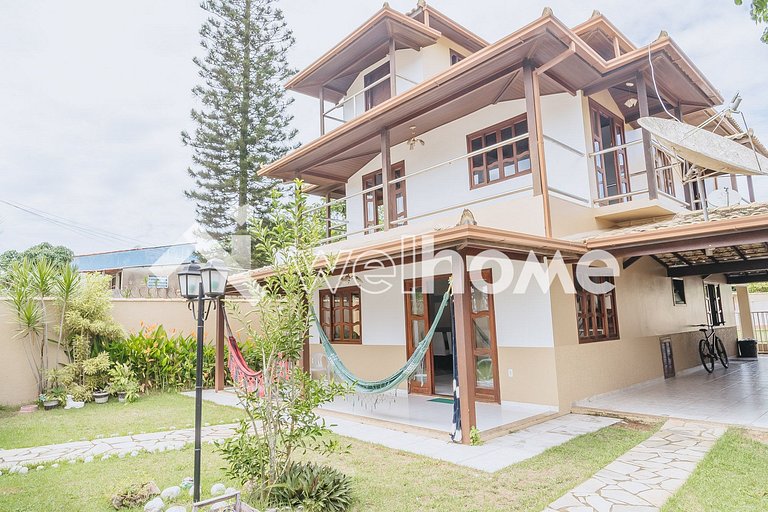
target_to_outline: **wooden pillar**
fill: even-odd
[[[542,128],[539,81],[539,77],[535,70],[532,62],[526,60],[523,65],[523,77],[529,137],[529,141],[534,195],[541,195],[543,203],[545,236],[552,237],[551,218],[547,180]]]
[[[750,202],[753,203],[755,202],[755,196],[753,183],[753,179],[752,175],[748,175],[747,178],[748,191],[749,199]]]
[[[658,198],[658,191],[656,174],[652,148],[651,136],[649,131],[642,129],[642,141],[647,178],[649,199],[653,200]],[[641,117],[649,117],[649,112],[648,99],[645,80],[643,73],[638,71],[636,78],[639,112]]]
[[[741,327],[741,334],[742,338],[754,339],[755,335],[748,290],[747,286],[737,286],[736,288],[737,300],[739,312],[739,323]]]
[[[319,93],[320,115],[320,134],[321,136],[325,134],[325,106],[324,91],[324,87],[321,86]]]
[[[330,204],[328,204],[331,200],[331,194],[326,192],[325,199],[326,204],[325,209],[325,234],[326,238],[331,238],[331,227],[332,229],[331,223],[332,209]]]
[[[390,202],[389,198],[390,188],[389,182],[390,178],[391,159],[390,148],[390,134],[389,129],[385,128],[381,130],[380,138],[381,144],[382,185],[383,207],[383,229],[387,230],[391,228],[390,209]]]
[[[471,303],[471,285],[468,272],[466,253],[462,252],[461,256],[462,262],[461,275],[463,286],[462,293],[456,293],[457,286],[454,287],[454,309],[456,336],[456,348],[458,367],[458,377],[461,423],[462,444],[469,444],[471,440],[470,434],[472,427],[476,425],[475,389],[476,385],[476,376],[474,356],[474,351],[472,346]],[[454,274],[454,279],[460,278]]]
[[[224,348],[225,340],[224,309],[224,298],[217,299],[216,309],[217,313],[216,318],[215,356],[215,383],[214,387],[216,392],[224,390],[225,382],[225,352]]]
[[[732,174],[730,176],[731,189],[737,191],[738,191],[738,187],[737,176],[738,175]]]
[[[396,65],[396,43],[394,38],[390,38],[389,53],[390,79],[391,97],[394,98],[397,93],[396,78],[397,80]]]

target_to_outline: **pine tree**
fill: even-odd
[[[205,0],[200,6],[211,15],[200,28],[201,44],[205,51],[205,57],[194,59],[203,83],[192,89],[201,104],[201,108],[192,110],[191,116],[196,126],[194,135],[182,131],[182,143],[193,148],[193,164],[188,170],[197,187],[184,193],[195,202],[197,220],[212,237],[229,246],[232,234],[246,234],[248,217],[264,218],[270,204],[270,191],[277,182],[256,175],[261,167],[285,154],[291,147],[296,131],[289,126],[292,119],[287,110],[292,100],[287,98],[282,85],[293,72],[287,62],[286,53],[295,40],[274,0]]]

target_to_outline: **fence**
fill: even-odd
[[[758,351],[762,353],[768,353],[768,311],[753,311],[752,316],[754,335],[758,343]]]

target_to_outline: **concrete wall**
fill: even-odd
[[[0,298],[0,404],[9,404],[13,405],[32,402],[37,396],[35,380],[25,355],[23,341],[17,337],[17,328],[11,311],[7,303]],[[113,299],[113,317],[128,332],[136,332],[143,326],[152,326],[162,324],[169,333],[175,332],[193,336],[196,331],[196,322],[187,307],[186,301],[179,299],[166,300],[156,299]],[[213,342],[215,335],[215,313],[212,312],[206,325],[205,338],[208,343]],[[230,322],[236,333],[242,329],[241,316],[230,312]],[[243,314],[249,311],[248,303],[242,301],[240,308]],[[55,365],[55,354],[51,351],[49,368]],[[66,358],[62,355],[59,362],[64,362]]]
[[[568,408],[573,401],[635,384],[647,380],[663,377],[660,343],[660,337],[671,337],[675,367],[678,372],[699,365],[698,342],[701,336],[694,324],[706,323],[706,313],[702,278],[695,277],[685,278],[686,305],[674,305],[670,280],[661,267],[649,258],[642,258],[616,278],[616,294],[620,340],[579,344],[577,334],[574,297],[557,288],[551,293],[553,311],[559,399],[561,408]],[[718,328],[718,334],[725,343],[729,354],[735,354],[736,321],[728,286],[724,284],[721,288],[726,325]]]

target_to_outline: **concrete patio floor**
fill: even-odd
[[[610,412],[657,416],[712,422],[753,428],[768,429],[768,357],[761,356],[758,360],[732,360],[729,369],[724,369],[718,362],[713,373],[709,374],[701,367],[684,372],[673,378],[654,380],[617,391],[592,397],[575,403],[576,410],[597,410]]]

